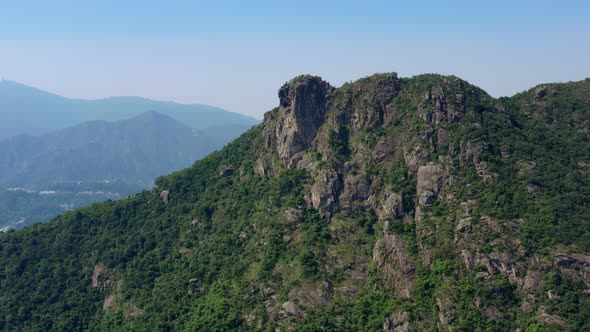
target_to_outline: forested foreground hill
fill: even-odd
[[[157,179],[157,187],[125,200],[97,204],[68,213],[51,222],[0,235],[0,330],[18,331],[35,330],[231,331],[248,330],[346,331],[475,330],[508,331],[590,330],[590,153],[589,149],[590,81],[542,85],[510,98],[494,99],[480,89],[456,77],[429,75],[401,78],[394,74],[379,74],[336,88],[316,77],[300,75],[279,90],[280,106],[266,114],[263,123],[188,169]]]

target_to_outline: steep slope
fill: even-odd
[[[420,330],[582,330],[590,328],[590,264],[588,200],[583,199],[589,184],[587,123],[590,112],[590,81],[542,86],[511,98],[495,100],[480,89],[458,78],[434,75],[400,78],[393,74],[379,74],[336,88],[314,76],[299,76],[279,89],[280,106],[265,115],[264,122],[225,147],[182,171],[157,179],[157,187],[125,200],[99,204],[67,214],[50,223],[0,236],[0,330],[264,330],[397,331]]]
[[[159,101],[136,97],[116,97],[94,100],[69,99],[37,89],[14,82],[2,80],[0,84],[0,116],[3,120],[0,124],[0,140],[20,134],[41,135],[89,121],[99,120],[108,121],[117,121],[131,118],[148,111],[155,111],[169,116],[193,128],[202,129],[219,126],[239,127],[243,132],[258,122],[257,120],[237,113],[229,112],[213,106],[196,104],[192,105],[179,104],[172,102]],[[224,143],[238,136],[223,136]]]

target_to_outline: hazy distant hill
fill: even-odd
[[[157,176],[192,165],[194,161],[219,148],[244,131],[240,125],[216,126],[202,132],[187,126],[167,116],[154,112],[146,112],[130,119],[115,122],[91,121],[41,136],[19,135],[0,141],[0,229],[19,228],[36,222],[47,221],[65,211],[98,201],[123,198],[149,187]],[[3,191],[2,187],[17,189]]]
[[[70,99],[14,82],[2,80],[0,84],[0,201],[0,227],[18,227],[35,222],[48,220],[59,213],[97,201],[112,198],[125,197],[151,185],[157,176],[191,165],[196,160],[229,142],[257,123],[256,119],[208,105],[187,105],[135,97],[115,97],[97,100]],[[2,186],[22,188],[27,191],[1,191]],[[40,190],[57,191],[50,195],[39,195]]]
[[[239,132],[233,138],[259,121],[237,113],[229,112],[213,106],[197,104],[189,105],[170,102],[152,100],[138,97],[116,97],[94,100],[69,99],[15,82],[2,80],[0,85],[0,139],[22,134],[40,135],[88,121],[95,120],[113,121],[126,119],[140,114],[147,111],[155,111],[169,116],[193,128],[200,129],[222,126],[230,126],[234,128],[239,128]]]
[[[10,186],[43,189],[57,181],[83,181],[116,180],[147,186],[158,176],[190,165],[196,160],[225,144],[230,138],[217,137],[211,138],[194,129],[157,112],[147,112],[130,119],[116,122],[95,121],[87,122],[65,129],[41,136],[21,135],[12,137],[0,142],[0,186]]]

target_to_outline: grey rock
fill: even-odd
[[[386,235],[376,242],[373,251],[373,261],[375,261],[384,278],[392,281],[394,285],[394,292],[396,297],[410,298],[414,280],[415,265],[407,249],[403,240],[399,235]]]
[[[167,190],[165,190],[160,193],[160,197],[163,203],[167,206],[169,203],[169,198],[170,192]]]
[[[461,233],[465,232],[469,232],[469,231],[471,228],[471,222],[472,218],[470,217],[466,218],[464,218],[459,220],[456,225],[455,230],[457,232],[461,232]]]
[[[403,202],[402,195],[395,193],[390,193],[384,201],[382,206],[380,210],[378,210],[378,215],[380,219],[391,218],[401,218],[403,213]]]
[[[409,323],[408,319],[409,317],[408,313],[404,311],[405,312],[398,312],[393,314],[389,317],[386,318],[383,324],[383,332],[409,332]]]
[[[329,84],[318,77],[306,75],[300,76],[285,84],[279,91],[280,106],[278,111],[265,114],[265,142],[267,148],[276,148],[280,159],[284,165],[289,165],[290,160],[295,154],[308,148],[316,137],[319,129],[326,119],[327,97],[333,89]],[[276,119],[269,118],[276,117]]]
[[[541,313],[537,318],[536,320],[541,323],[546,324],[555,324],[562,328],[566,327],[566,320],[563,318],[559,316],[551,314],[545,313]]]
[[[281,305],[281,308],[279,312],[279,319],[283,320],[289,317],[298,316],[299,316],[300,312],[300,310],[297,305],[293,302],[291,301],[287,301]]]

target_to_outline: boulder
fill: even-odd
[[[291,301],[287,301],[282,304],[279,313],[279,319],[283,320],[289,317],[298,316],[299,316],[300,312],[300,310],[297,305],[293,302]]]
[[[383,332],[409,332],[409,317],[408,313],[404,311],[405,312],[397,312],[386,318],[383,324]]]
[[[163,203],[167,206],[169,202],[169,198],[170,192],[167,190],[165,190],[160,193],[160,197]]]
[[[378,210],[378,215],[380,219],[393,218],[401,218],[403,214],[403,202],[402,195],[398,193],[390,193],[385,199],[382,206],[380,210]]]
[[[566,324],[566,320],[563,318],[559,316],[551,314],[545,313],[541,313],[537,318],[536,320],[540,323],[550,325],[548,324],[553,324],[557,325],[561,328],[565,328]]]

